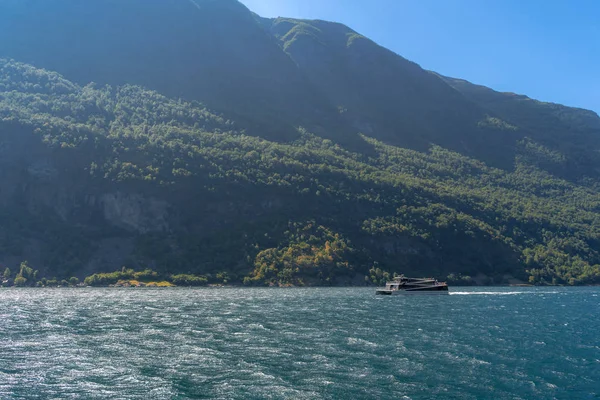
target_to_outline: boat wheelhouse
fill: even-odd
[[[449,294],[448,289],[448,285],[444,282],[439,282],[432,278],[409,278],[402,275],[396,277],[391,281],[387,282],[385,288],[380,288],[376,289],[376,295],[393,295],[416,294],[434,294],[445,295]]]

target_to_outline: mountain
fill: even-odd
[[[540,157],[539,153],[529,162],[534,162],[539,167],[548,169],[552,173],[567,179],[578,179],[586,176],[598,178],[600,159],[597,151],[600,147],[600,119],[597,114],[591,111],[569,107],[557,104],[540,102],[529,98],[525,96],[512,93],[499,93],[485,87],[472,84],[464,80],[443,77],[449,84],[471,100],[486,109],[489,113],[518,128],[519,133],[517,137],[529,146],[543,146],[547,155]],[[550,155],[548,151],[555,154]]]
[[[235,0],[20,0],[0,0],[0,258],[0,262],[14,270],[24,259],[39,271],[39,276],[66,278],[116,270],[124,266],[139,270],[150,268],[161,274],[187,273],[205,276],[207,282],[295,285],[362,284],[379,282],[394,272],[432,275],[458,283],[498,283],[517,282],[587,284],[600,282],[599,117],[594,113],[504,93],[427,71],[342,25],[331,22],[260,18]]]
[[[0,5],[0,33],[4,39],[0,45],[1,55],[61,73],[78,84],[93,82],[113,85],[136,84],[158,91],[166,96],[202,101],[216,109],[235,113],[256,123],[260,123],[252,116],[259,114],[270,123],[259,125],[263,128],[279,130],[276,121],[285,127],[300,118],[313,115],[315,106],[322,106],[318,99],[305,83],[305,79],[296,66],[280,49],[277,42],[256,22],[252,14],[241,4],[232,0],[96,0],[82,2],[78,0],[39,0],[11,1],[3,0]]]

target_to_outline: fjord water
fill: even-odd
[[[98,398],[147,399],[221,398],[226,399],[339,399],[446,398],[461,399],[598,398],[600,394],[600,288],[455,288],[449,296],[374,296],[374,290],[361,288],[277,289],[221,288],[191,289],[85,289],[0,289],[0,399]]]

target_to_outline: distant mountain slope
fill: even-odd
[[[459,275],[479,276],[478,282],[506,282],[515,278],[537,282],[591,283],[599,280],[600,119],[594,113],[504,93],[427,71],[342,25],[331,22],[259,18],[235,0],[0,0],[0,214],[0,263],[16,265],[25,258],[47,275],[67,277],[128,266],[233,277],[233,281],[257,284],[353,284],[383,280],[383,271],[428,274],[460,280]]]
[[[0,56],[12,58],[55,71],[80,84],[91,82],[114,85],[137,84],[156,90],[166,95],[201,101],[215,108],[249,119],[249,128],[258,123],[266,135],[272,127],[295,125],[298,119],[310,119],[316,107],[324,108],[297,68],[272,37],[262,29],[247,9],[235,0],[127,0],[33,0],[19,1],[1,0],[0,5]]]
[[[361,132],[393,144],[425,151],[432,143],[484,160],[491,165],[509,169],[514,167],[515,142],[523,137],[491,110],[470,99],[438,76],[378,45],[343,25],[322,21],[305,21],[281,18],[273,20],[259,19],[236,0],[130,0],[126,2],[114,0],[32,0],[22,1],[0,0],[0,55],[58,72],[80,85],[90,82],[115,85],[138,84],[169,96],[199,101],[239,122],[248,133],[273,140],[287,141],[296,139],[296,127],[305,126],[323,136],[355,149],[361,143],[356,134]]]
[[[473,84],[464,80],[444,77],[446,81],[468,98],[519,129],[522,137],[543,147],[547,157],[538,165],[545,167],[550,171],[566,178],[578,179],[587,176],[600,177],[600,117],[592,111],[569,107],[557,104],[541,102],[524,96],[511,93],[500,93],[486,87]]]
[[[306,21],[280,18],[271,21],[270,32],[281,41],[283,49],[295,62],[319,91],[324,96],[359,129],[368,134],[374,133],[389,140],[419,142],[427,146],[430,141],[455,142],[453,135],[465,135],[477,128],[477,123],[483,116],[481,110],[438,77],[422,69],[417,65],[376,44],[363,36],[340,24],[322,21]]]

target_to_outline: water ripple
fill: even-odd
[[[547,289],[482,288],[462,289],[447,297],[375,297],[372,289],[148,289],[89,289],[0,289],[0,399],[92,398],[97,399],[336,399],[343,398],[414,399],[445,398],[468,399],[593,398],[600,396],[600,357],[597,288]]]

